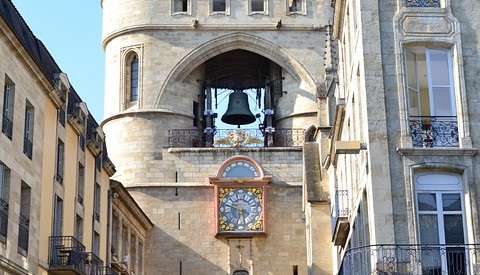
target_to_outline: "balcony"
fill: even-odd
[[[213,134],[213,147],[220,148],[236,148],[241,147],[246,148],[267,147],[266,133],[258,129],[216,129]],[[203,129],[177,129],[169,131],[169,147],[181,147],[185,148],[194,147],[206,147],[207,141],[207,134],[205,134]],[[276,129],[273,133],[273,147],[293,147],[302,146],[305,141],[305,131],[302,129]]]
[[[410,130],[414,147],[432,148],[435,147],[459,147],[458,124],[455,116],[410,116]]]
[[[83,274],[90,275],[99,275],[104,273],[102,273],[103,267],[103,262],[97,255],[92,252],[88,252],[84,254],[84,260],[85,258],[84,267],[85,273]]]
[[[339,245],[344,246],[346,242],[350,228],[349,217],[349,196],[348,190],[337,190],[335,194],[335,200],[333,204],[332,213],[332,240],[335,245]]]
[[[49,271],[53,274],[63,274],[67,275],[72,274],[77,274],[81,275],[85,274],[85,246],[73,237],[71,236],[51,236],[49,239]]]
[[[8,214],[9,206],[7,202],[6,202],[2,199],[0,199],[0,242],[6,243],[7,234],[8,228]]]
[[[7,117],[5,116],[3,116],[2,123],[2,131],[10,140],[12,139],[13,125],[12,121]]]
[[[480,274],[480,244],[475,244],[471,245],[467,244],[449,245],[434,244],[430,245],[420,245],[412,244],[410,245],[376,245],[360,247],[347,250],[345,253],[339,275],[366,274],[383,274],[408,275],[412,274],[433,275],[475,275]]]

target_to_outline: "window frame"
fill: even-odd
[[[59,138],[57,142],[57,146],[56,173],[56,181],[61,184],[63,184],[64,170],[65,150],[65,146],[64,142],[60,139]]]
[[[142,81],[143,77],[143,44],[126,47],[121,49],[121,64],[120,66],[121,74],[119,110],[123,111],[131,109],[140,109],[142,106],[142,89],[143,85]],[[137,56],[138,60],[138,99],[135,101],[130,101],[130,65],[129,65],[133,58],[133,56]]]
[[[15,106],[15,84],[5,75],[4,92],[3,100],[2,115],[2,131],[11,141],[13,137],[13,129]]]
[[[253,11],[252,6],[253,8],[253,1],[256,1],[254,0],[248,0],[248,15],[268,15],[268,0],[258,0],[263,2],[263,10],[261,11]]]
[[[210,16],[221,15],[229,16],[230,14],[230,0],[221,0],[225,2],[225,10],[223,11],[214,11],[214,1],[219,1],[217,0],[209,0],[209,10]]]
[[[33,151],[33,145],[34,129],[35,109],[32,104],[28,101],[26,103],[25,111],[24,132],[24,147],[23,152],[28,158],[32,159]]]
[[[414,172],[413,178],[414,182],[414,188],[413,197],[416,225],[417,243],[422,244],[420,222],[420,215],[436,215],[436,224],[438,228],[438,247],[432,246],[436,249],[448,250],[450,244],[446,244],[445,231],[445,226],[444,215],[456,215],[461,214],[462,218],[463,239],[463,244],[468,244],[468,226],[467,228],[465,197],[467,193],[464,190],[464,183],[462,174],[453,172],[447,172],[439,170],[428,171],[424,171]],[[444,211],[443,207],[442,194],[459,194],[461,205],[461,211]],[[436,202],[436,210],[420,210],[418,194],[435,194]],[[439,253],[441,267],[443,271],[447,268],[447,262],[448,260],[443,253]]]
[[[286,14],[289,15],[305,15],[307,14],[306,1],[307,0],[286,0]],[[300,4],[296,6],[300,6],[300,9],[298,10],[291,10],[292,4],[295,2],[300,2]]]
[[[176,15],[191,15],[192,9],[192,0],[171,0],[171,14],[175,16]],[[186,1],[186,11],[177,11],[175,10],[176,6],[176,2],[179,2],[177,1],[182,1],[182,7],[183,5],[183,1]]]

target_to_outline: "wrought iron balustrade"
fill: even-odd
[[[91,252],[86,252],[84,255],[84,270],[86,275],[101,275],[102,273],[103,266],[103,262],[95,253]]]
[[[255,147],[267,147],[265,139],[265,133],[258,129],[216,129],[213,135],[213,147],[221,148],[236,147],[244,147],[248,148]],[[177,129],[169,131],[169,147],[206,147],[206,135],[202,129]],[[291,147],[302,146],[305,141],[305,131],[302,129],[275,129],[273,135],[274,143],[274,147]]]
[[[64,271],[68,270],[83,274],[85,271],[85,246],[75,238],[72,236],[51,236],[49,239],[49,266],[50,270],[55,270]]]
[[[8,229],[8,214],[9,206],[7,202],[2,199],[0,199],[0,236],[3,237],[3,242],[6,242],[7,233]]]
[[[332,205],[331,221],[333,241],[335,245],[344,245],[349,231],[349,223],[348,219],[350,211],[349,208],[349,194],[348,190],[336,190],[334,199],[335,199]]]
[[[33,143],[27,138],[25,138],[24,141],[23,153],[29,158],[31,159],[32,158],[33,150]]]
[[[406,6],[409,7],[440,7],[440,0],[406,0]]]
[[[439,147],[459,147],[458,124],[455,116],[410,116],[410,130],[414,147],[422,147],[426,148]]]
[[[3,116],[2,121],[2,132],[10,139],[12,139],[13,125],[12,121],[6,116]]]
[[[409,245],[375,245],[353,248],[346,251],[338,275],[376,274],[389,275],[410,275],[414,274],[425,275],[480,275],[480,244],[458,244],[454,245],[436,244],[423,245],[417,244],[411,244]]]
[[[18,243],[18,247],[24,251],[21,252],[28,252],[29,236],[29,219],[23,215],[21,213],[19,216],[19,228]]]

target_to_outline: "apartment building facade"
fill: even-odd
[[[334,273],[343,274],[479,274],[478,193],[478,165],[476,160],[479,138],[477,129],[478,111],[477,91],[479,87],[476,75],[478,71],[478,20],[475,11],[480,7],[477,1],[434,0],[430,1],[401,0],[393,1],[347,1],[336,0],[334,6],[333,36],[338,39],[337,85],[333,86],[329,97],[336,102],[336,112],[326,165],[330,181],[334,251]]]
[[[35,37],[10,0],[2,0],[0,7],[0,45],[1,51],[0,82],[2,86],[0,103],[2,127],[0,138],[0,192],[1,196],[0,241],[0,274],[116,274],[109,270],[111,201],[110,196],[110,178],[116,170],[107,156],[103,132],[83,102],[41,41]]]

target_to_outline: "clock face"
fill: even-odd
[[[254,166],[247,162],[241,161],[231,162],[227,167],[226,166],[222,173],[222,178],[256,178],[259,176],[259,172],[257,170]]]
[[[262,219],[262,205],[261,201],[262,197],[262,188],[247,188],[243,189],[231,188],[220,188],[219,192],[220,196],[220,204],[219,208],[220,220],[220,231],[256,231],[263,230]]]

